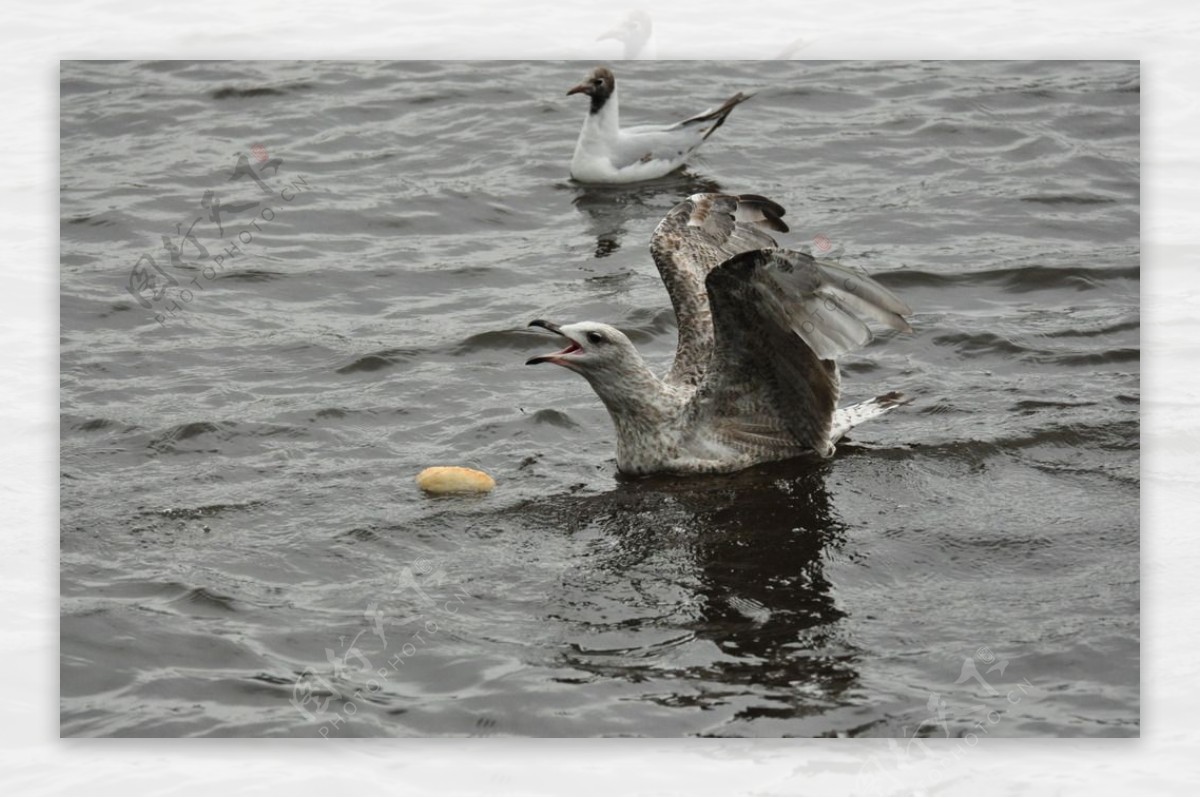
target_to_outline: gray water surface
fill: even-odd
[[[635,188],[586,188],[568,180],[567,167],[586,103],[564,95],[591,63],[140,63],[64,62],[61,77],[61,726],[64,736],[730,735],[1003,736],[1137,735],[1139,731],[1139,72],[1136,62],[674,62],[615,65],[626,124],[675,121],[741,91],[753,91],[687,171]],[[714,190],[762,193],[788,208],[786,245],[831,246],[913,306],[913,334],[885,334],[842,364],[845,402],[903,389],[915,402],[856,431],[829,462],[783,462],[719,478],[618,478],[611,422],[585,382],[562,369],[521,365],[554,343],[524,326],[532,319],[609,321],[627,332],[658,369],[670,365],[674,318],[646,248],[654,224],[687,193]],[[498,480],[485,498],[435,499],[419,494],[414,475],[438,463],[482,467]]]

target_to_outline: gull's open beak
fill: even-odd
[[[568,90],[567,96],[578,93],[584,93],[590,95],[592,94],[592,87],[589,81],[585,81]]]
[[[526,361],[526,365],[533,365],[548,362],[564,366],[568,364],[559,359],[563,356],[581,352],[582,348],[574,341],[568,338],[569,344],[566,348],[560,351],[546,355],[534,357]],[[529,327],[540,327],[561,336],[566,337],[559,326],[545,320],[540,319],[530,322]]]

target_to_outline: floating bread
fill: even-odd
[[[438,495],[449,494],[488,493],[495,487],[494,479],[482,471],[463,467],[445,466],[425,468],[416,478],[419,488],[428,493]]]

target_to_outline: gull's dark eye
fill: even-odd
[[[596,78],[597,79],[593,79],[592,84],[597,87],[601,86],[603,82],[602,79]]]
[[[587,333],[586,337],[589,342],[595,344],[599,344],[606,341],[605,337],[599,332],[592,331]]]

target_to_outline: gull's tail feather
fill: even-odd
[[[897,407],[912,402],[910,398],[899,392],[894,391],[847,407],[835,409],[832,420],[830,436],[830,441],[835,442],[842,438],[849,430],[864,422],[882,415]]]
[[[740,92],[725,101],[719,106],[707,110],[680,123],[678,126],[682,127],[715,120],[715,123],[704,132],[703,140],[705,140],[715,132],[723,123],[733,108],[746,100],[750,99],[753,95]]]

